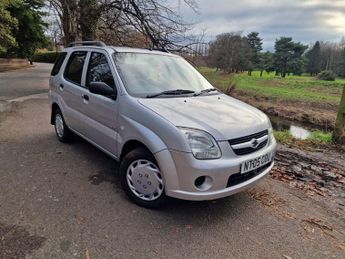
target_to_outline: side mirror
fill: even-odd
[[[111,97],[112,99],[116,99],[117,93],[116,88],[114,89],[107,84],[103,82],[91,82],[89,85],[89,91],[92,93],[105,96]]]

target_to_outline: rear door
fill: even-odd
[[[110,97],[94,94],[88,92],[88,103],[86,107],[85,113],[88,118],[87,122],[88,126],[88,133],[87,137],[95,143],[107,151],[115,156],[117,155],[117,142],[118,138],[117,129],[118,102]],[[91,82],[103,82],[115,89],[116,87],[114,77],[114,69],[111,65],[110,59],[106,51],[98,50],[100,51],[92,51],[88,59],[88,63],[86,75],[86,81],[85,85],[87,89]]]
[[[85,124],[85,111],[88,101],[84,98],[87,98],[88,91],[85,87],[86,60],[89,55],[87,51],[73,51],[70,55],[66,66],[64,72],[61,84],[60,83],[59,89],[63,97],[64,105],[64,115],[67,125],[74,130],[81,134],[85,136],[87,135],[87,128]]]

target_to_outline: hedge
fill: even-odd
[[[335,81],[336,75],[333,71],[329,70],[323,70],[325,71],[321,71],[317,76],[318,79],[322,80],[331,81]]]
[[[59,54],[58,52],[38,52],[33,55],[32,60],[34,62],[52,63],[55,63],[55,61],[57,58]]]

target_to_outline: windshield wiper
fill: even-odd
[[[160,92],[155,94],[147,95],[146,98],[152,98],[163,95],[177,95],[190,94],[195,93],[195,91],[189,90],[179,89],[175,89],[177,90],[169,90]]]
[[[198,96],[204,93],[210,93],[208,92],[218,91],[218,89],[214,88],[207,88],[209,89],[205,89],[198,92],[194,94],[194,96]]]

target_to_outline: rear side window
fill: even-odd
[[[61,52],[58,56],[53,67],[51,74],[51,76],[54,76],[58,74],[63,63],[66,57],[67,53],[65,52]]]
[[[90,82],[103,82],[109,85],[110,87],[115,88],[115,85],[113,76],[111,72],[111,70],[106,57],[104,54],[100,53],[93,52],[91,55],[88,68],[87,77],[87,86],[88,86]]]
[[[87,52],[81,51],[77,51],[79,52],[73,52],[70,57],[68,61],[68,63],[65,70],[64,76],[67,80],[71,81],[76,84],[80,85],[82,76],[83,68]]]

